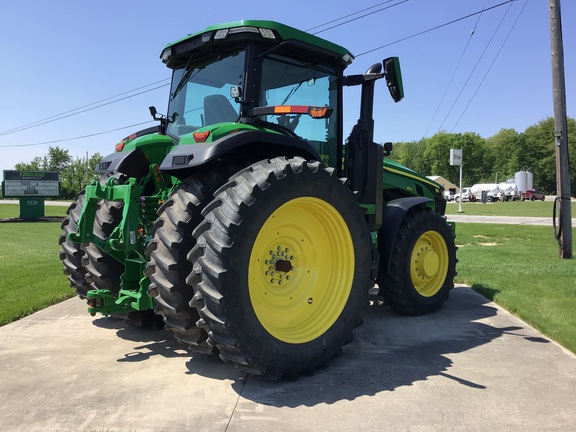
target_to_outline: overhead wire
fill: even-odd
[[[165,82],[171,79],[165,79],[113,96],[58,114],[8,130],[0,132],[0,137],[33,128],[73,116],[140,95],[169,85],[169,83],[159,86],[134,94],[129,94],[141,89]],[[97,133],[87,135],[79,137],[48,141],[36,143],[17,145],[0,145],[0,148],[5,147],[20,147],[49,144],[68,141],[96,136],[139,125],[145,124],[150,122],[139,123],[139,124]],[[378,7],[399,0],[388,0],[377,4],[326,22],[307,30],[308,32],[359,14]],[[376,10],[324,29],[320,30],[312,34],[317,34],[325,31],[334,28],[399,5],[410,0],[403,0],[398,3],[385,7]],[[131,95],[122,98],[118,98],[127,94]]]
[[[487,51],[490,46],[503,23],[506,17],[512,6],[512,2],[502,17],[499,23],[485,47],[465,82],[462,86],[458,94],[452,104],[448,112],[444,118],[438,129],[438,133],[439,132],[450,115],[456,104],[460,98],[465,89]]]
[[[150,123],[153,121],[147,121],[117,128],[106,131],[89,134],[75,137],[53,140],[36,143],[24,144],[20,144],[0,145],[0,148],[9,147],[13,148],[16,147],[27,147],[31,146],[52,144],[88,138],[109,133],[118,131],[139,126]]]
[[[477,94],[492,68],[514,29],[528,3],[528,0],[526,0],[515,21],[514,22],[496,55],[493,60],[476,89],[470,100],[464,109],[462,113],[451,130],[452,133],[456,127],[463,116],[471,104],[476,95]]]
[[[425,133],[425,137],[428,136],[429,131],[439,111],[450,88],[458,70],[472,39],[475,34],[480,20],[482,16],[482,13],[480,13],[472,29],[468,38],[465,46],[461,54],[456,66],[448,83],[439,102],[432,118]],[[488,0],[485,0],[483,8],[484,9],[486,5]]]
[[[464,20],[482,13],[505,5],[513,2],[518,0],[508,0],[498,4],[467,15],[453,20],[437,26],[431,28],[397,40],[363,52],[354,56],[357,58],[359,57],[387,47],[413,38],[433,31]]]
[[[169,79],[165,79],[128,91],[98,101],[58,114],[8,130],[0,132],[0,136],[3,136],[26,130],[50,123],[77,115],[83,113],[115,103],[132,98],[133,97],[168,86],[169,83],[160,85],[153,88],[135,93],[133,92],[164,82],[171,80]],[[129,94],[129,96],[119,97]]]
[[[66,118],[109,105],[170,85],[169,83],[165,84],[121,98],[119,97],[150,86],[164,82],[169,81],[169,79],[164,79],[108,98],[71,110],[34,122],[15,128],[6,131],[0,132],[0,136],[18,132]],[[445,23],[386,44],[363,52],[354,57],[359,57],[395,44],[433,31],[480,14],[518,0],[508,0],[503,2]],[[29,144],[13,145],[0,145],[0,147],[18,147],[41,145],[74,140],[92,137],[132,127],[150,123],[150,121],[140,123],[111,130],[77,137]],[[321,30],[315,33],[316,34],[357,20],[408,2],[410,0],[402,0],[397,3],[390,5]],[[312,28],[313,29],[327,25],[391,2],[397,0],[388,0],[381,3],[320,25]]]
[[[377,13],[394,7],[407,2],[410,0],[402,0],[397,3],[389,6],[387,6],[382,8],[351,19],[346,21],[323,29],[313,33],[311,33],[315,35],[326,31],[349,23],[368,16],[373,15]],[[320,25],[313,28],[317,28],[322,27],[333,22],[339,21],[344,18],[355,15],[364,11],[371,9],[380,5],[390,3],[398,0],[389,0],[380,4],[348,15],[344,17],[333,20],[331,22]]]

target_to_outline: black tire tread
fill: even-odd
[[[243,241],[235,238],[234,233],[242,223],[242,210],[254,205],[256,198],[274,182],[284,179],[287,175],[297,175],[305,170],[317,175],[318,181],[326,181],[325,177],[333,177],[340,185],[346,181],[336,178],[332,169],[324,169],[319,162],[309,162],[297,157],[293,159],[277,158],[256,163],[236,175],[215,193],[215,198],[202,212],[204,219],[193,232],[198,242],[189,255],[189,260],[195,262],[188,283],[193,286],[197,294],[192,303],[198,311],[200,318],[197,322],[197,326],[206,330],[208,335],[207,343],[218,348],[220,358],[226,362],[232,362],[243,371],[269,379],[292,379],[326,365],[332,357],[339,355],[343,344],[352,340],[352,332],[355,327],[361,324],[362,320],[356,317],[347,321],[337,346],[333,346],[314,353],[306,364],[261,364],[254,356],[254,348],[246,346],[238,336],[246,331],[236,327],[242,324],[229,322],[228,316],[234,305],[227,298],[225,283],[227,272],[225,260],[227,250],[231,248],[235,241]],[[358,217],[366,232],[366,243],[364,247],[369,257],[371,247],[360,207],[356,206],[358,210]],[[369,275],[370,262],[365,262],[366,282],[366,294],[370,284]],[[351,199],[356,200],[347,188],[343,188],[343,193],[349,193]]]
[[[456,248],[453,235],[446,223],[446,217],[428,207],[420,206],[412,209],[406,216],[398,232],[393,248],[390,265],[390,272],[386,275],[379,274],[377,281],[380,288],[379,294],[387,300],[393,310],[401,314],[410,315],[420,315],[430,313],[440,308],[449,297],[450,290],[454,287],[453,281],[456,274]],[[446,242],[450,261],[444,285],[432,298],[424,300],[415,295],[413,285],[410,279],[409,263],[414,233],[422,233],[431,229],[441,233]]]
[[[61,248],[59,258],[63,265],[63,273],[67,276],[70,285],[76,292],[79,297],[85,298],[88,290],[91,289],[89,284],[85,281],[86,271],[82,265],[82,263],[85,253],[79,243],[74,243],[68,239],[68,234],[77,232],[77,224],[81,214],[85,200],[85,195],[82,191],[72,203],[67,210],[66,215],[61,225],[62,232],[59,237],[59,244]]]
[[[188,178],[178,185],[158,211],[158,217],[152,227],[150,234],[152,238],[145,252],[149,260],[145,273],[150,278],[149,294],[156,301],[155,312],[163,318],[166,329],[173,331],[177,339],[193,351],[209,354],[217,354],[216,348],[207,344],[207,330],[195,326],[200,317],[196,308],[190,304],[194,302],[195,290],[186,280],[193,269],[194,262],[187,256],[197,242],[191,233],[203,219],[201,212],[212,199],[215,190],[226,181],[231,171],[240,166],[235,163],[216,170],[209,168]]]

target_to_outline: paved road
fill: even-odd
[[[553,226],[553,221],[552,217],[522,217],[500,216],[484,216],[461,214],[454,214],[452,215],[447,215],[447,220],[462,223],[488,223],[492,224],[496,223],[501,224],[532,225],[536,225]],[[576,226],[576,219],[572,218],[572,227]]]
[[[377,302],[368,308],[364,325],[356,331],[356,338],[328,368],[293,382],[267,382],[243,374],[216,359],[186,353],[166,331],[148,331],[126,326],[112,318],[89,317],[81,300],[71,299],[0,328],[0,423],[2,431],[176,431],[258,432],[263,431],[487,431],[571,431],[576,423],[576,357],[507,312],[468,288],[455,288],[445,308],[434,314],[420,317],[401,317]]]
[[[62,206],[68,207],[69,206],[71,202],[69,201],[51,201],[45,200],[45,205]],[[18,204],[19,206],[19,200],[15,199],[17,200],[0,200],[0,204]]]

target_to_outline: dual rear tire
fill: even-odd
[[[151,291],[166,322],[182,342],[200,336],[190,344],[191,349],[203,352],[213,350],[225,361],[234,363],[242,370],[270,379],[293,378],[323,366],[333,357],[340,354],[342,346],[351,341],[353,329],[361,323],[360,313],[367,302],[367,292],[370,287],[371,245],[369,233],[361,210],[354,196],[344,182],[318,162],[308,162],[300,158],[278,158],[259,162],[237,173],[215,193],[215,199],[201,211],[202,220],[194,230],[195,243],[185,259],[193,268],[184,282],[181,275],[176,283],[161,284],[160,268],[178,268],[177,261],[191,245],[190,241],[176,254],[176,249],[161,258],[158,251],[162,228],[153,228],[154,235],[149,276],[152,282]],[[191,219],[179,237],[186,243],[187,234],[195,224]],[[169,324],[172,316],[179,316],[178,325]],[[171,243],[178,244],[180,240],[173,239]]]

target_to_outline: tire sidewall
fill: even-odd
[[[453,287],[453,280],[455,275],[456,255],[452,232],[443,219],[431,211],[424,211],[420,219],[414,224],[415,229],[406,230],[405,234],[406,236],[405,247],[407,252],[402,258],[402,269],[405,273],[405,280],[410,281],[406,290],[407,295],[410,296],[413,302],[419,304],[421,308],[428,310],[432,310],[438,307],[448,298],[449,292]],[[441,287],[436,293],[428,297],[419,293],[412,282],[411,275],[411,255],[417,241],[424,233],[429,231],[433,231],[440,234],[446,244],[448,259],[448,265],[446,275]],[[437,217],[429,217],[433,215]]]
[[[255,187],[252,195],[254,202],[240,210],[241,224],[234,229],[233,238],[243,243],[240,248],[236,248],[225,256],[222,263],[227,270],[223,275],[222,286],[238,285],[238,289],[228,294],[226,307],[231,323],[242,323],[243,331],[237,333],[239,343],[253,355],[260,355],[259,363],[280,365],[285,364],[299,369],[298,363],[308,364],[310,353],[324,355],[320,346],[340,346],[344,344],[357,320],[359,311],[366,302],[368,286],[361,286],[366,279],[362,273],[369,275],[370,250],[365,243],[370,241],[367,227],[362,217],[358,217],[359,213],[358,205],[351,192],[346,189],[337,177],[333,177],[320,168],[316,174],[310,171],[305,167],[301,172],[295,173],[288,169],[285,178],[273,179],[265,190]],[[248,281],[248,272],[252,247],[263,225],[280,206],[289,201],[300,197],[313,197],[327,202],[335,208],[345,221],[351,235],[355,254],[354,275],[349,297],[339,317],[326,332],[319,337],[306,343],[294,344],[283,342],[269,333],[260,322],[251,303]],[[333,353],[326,353],[326,362]]]

